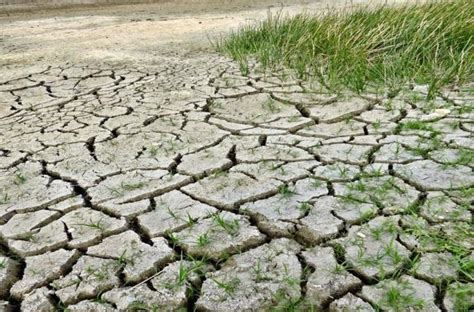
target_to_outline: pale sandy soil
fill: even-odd
[[[305,11],[316,12],[330,8],[367,3],[368,1],[348,1],[344,0],[328,1],[301,0],[293,1],[205,1],[189,3],[177,0],[175,4],[165,3],[157,4],[75,8],[48,11],[42,10],[18,13],[8,13],[5,7],[0,7],[0,66],[6,68],[69,62],[77,63],[84,62],[102,62],[126,64],[130,63],[151,64],[162,61],[157,56],[177,53],[181,54],[191,51],[212,49],[209,43],[209,38],[215,38],[246,23],[251,23],[265,18],[269,12],[282,11],[289,14],[293,14]],[[386,1],[371,1],[371,3],[383,3]]]

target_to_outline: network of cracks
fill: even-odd
[[[66,309],[70,311],[236,311],[288,310],[341,311],[467,311],[473,307],[472,235],[474,98],[472,85],[441,93],[429,102],[423,85],[390,94],[338,94],[316,84],[299,81],[283,70],[265,74],[255,68],[245,77],[235,63],[221,56],[201,53],[187,58],[163,57],[162,65],[144,68],[125,66],[54,66],[34,68],[24,74],[9,72],[0,80],[0,105],[8,109],[0,118],[0,310],[47,311]]]

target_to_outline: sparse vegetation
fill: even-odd
[[[210,243],[210,239],[208,234],[207,232],[198,236],[197,241],[197,245],[201,247],[203,247],[209,244]]]
[[[226,293],[230,295],[235,292],[236,288],[240,283],[240,280],[237,278],[233,278],[227,281],[222,280],[212,279],[216,284],[219,288],[223,289]]]
[[[284,184],[278,187],[278,192],[282,198],[289,198],[297,194],[296,193],[288,184]]]
[[[19,171],[15,173],[14,180],[14,184],[19,185],[24,184],[27,180],[27,179],[23,173]]]
[[[239,232],[240,226],[238,220],[234,219],[235,220],[227,220],[219,214],[218,214],[213,217],[213,220],[217,226],[221,227],[225,231],[230,235],[233,236],[237,235]]]
[[[383,300],[383,304],[389,307],[395,311],[404,311],[412,309],[417,310],[421,310],[424,306],[424,301],[417,298],[413,295],[414,291],[408,284],[401,282],[398,287],[390,287],[385,294]]]

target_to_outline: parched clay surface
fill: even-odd
[[[100,53],[108,51],[110,59],[85,48],[77,36],[69,51],[88,51],[74,59],[56,46],[58,57],[43,43],[37,45],[46,58],[32,65],[38,54],[18,33],[22,27],[18,21],[0,21],[9,38],[0,38],[0,73],[0,310],[49,311],[64,309],[71,311],[292,311],[456,311],[460,307],[472,308],[472,261],[473,146],[473,85],[463,86],[456,91],[443,90],[433,102],[421,101],[423,88],[402,92],[389,99],[383,94],[340,94],[296,80],[290,71],[263,72],[253,63],[247,76],[242,74],[237,63],[221,55],[174,43],[169,46],[125,45],[118,33],[128,24],[144,43],[165,28],[182,23],[190,27],[191,17],[175,17],[159,23],[154,15],[141,12],[136,22],[117,23],[131,17],[90,17],[101,28],[110,27],[104,36],[110,35]],[[55,28],[56,34],[87,36],[80,26],[93,27],[80,17],[64,18],[65,31],[47,19],[27,20],[25,25],[39,25],[31,30],[32,41],[48,35],[39,31]],[[229,25],[262,15],[262,11],[245,12]],[[201,17],[210,28],[225,24],[217,14],[211,27],[211,16]],[[123,50],[110,47],[112,39],[123,45]],[[173,34],[185,41],[190,38],[188,34]],[[143,47],[143,62],[136,57]],[[18,46],[5,44],[15,38]],[[195,36],[205,36],[202,28]]]

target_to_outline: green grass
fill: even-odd
[[[474,0],[454,0],[452,1],[437,1],[421,5],[409,5],[393,7],[382,6],[373,8],[362,8],[328,12],[317,15],[304,14],[288,17],[281,14],[271,15],[264,21],[256,25],[248,25],[215,43],[218,50],[229,55],[241,64],[241,70],[245,75],[249,70],[248,61],[255,57],[263,67],[271,70],[283,66],[294,70],[300,79],[309,80],[317,80],[329,89],[338,91],[348,89],[358,92],[375,88],[389,91],[398,90],[413,83],[429,85],[429,97],[433,97],[442,86],[456,86],[472,80],[474,69]]]

